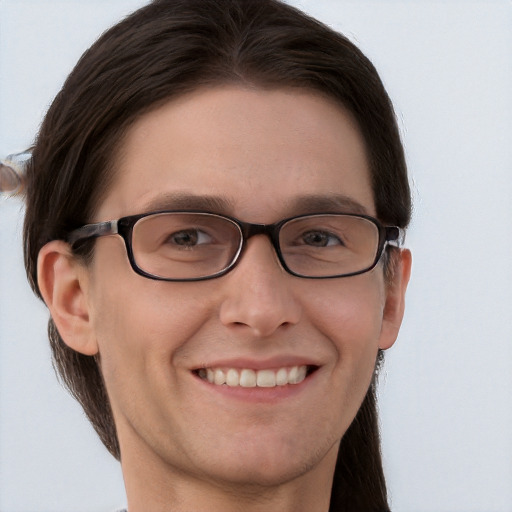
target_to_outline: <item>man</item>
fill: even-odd
[[[410,216],[410,199],[402,150],[390,102],[370,62],[343,37],[279,2],[224,1],[153,2],[106,33],[76,66],[43,123],[28,171],[28,205],[25,229],[27,273],[51,311],[50,337],[59,370],[110,451],[121,459],[130,512],[145,510],[388,510],[380,460],[374,396],[375,377],[382,351],[392,345],[399,330],[410,269],[410,252],[397,248]]]

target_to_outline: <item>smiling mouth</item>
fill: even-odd
[[[317,367],[303,365],[299,366],[285,367],[274,369],[266,369],[260,370],[228,368],[203,368],[199,369],[194,372],[203,380],[215,385],[221,386],[253,388],[255,387],[268,388],[299,384],[305,380],[307,376],[317,369]]]

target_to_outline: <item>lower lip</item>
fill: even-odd
[[[313,373],[309,374],[300,384],[290,384],[282,386],[268,387],[247,387],[237,386],[232,387],[225,384],[221,385],[217,385],[209,382],[194,374],[194,376],[204,387],[206,391],[215,393],[222,396],[233,399],[237,399],[246,403],[273,403],[293,397],[304,391],[315,379],[318,369],[316,369]]]

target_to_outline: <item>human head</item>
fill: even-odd
[[[82,58],[50,108],[37,138],[28,172],[27,209],[25,228],[26,267],[33,288],[38,293],[36,270],[37,253],[50,240],[63,239],[70,230],[88,222],[115,177],[115,160],[124,134],[141,115],[168,101],[200,88],[222,84],[245,84],[259,88],[292,88],[309,89],[336,100],[352,113],[360,128],[367,146],[377,216],[383,223],[406,227],[410,214],[410,199],[403,153],[391,104],[373,66],[348,40],[286,5],[272,1],[230,1],[191,0],[187,1],[156,1],[138,11],[104,34]],[[115,431],[97,360],[70,350],[60,338],[54,324],[50,321],[50,337],[56,365],[65,383],[81,403],[106,446],[116,456],[120,456]],[[375,427],[372,386],[355,426],[365,421]]]

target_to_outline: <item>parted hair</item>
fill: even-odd
[[[90,221],[115,176],[115,159],[126,132],[140,116],[174,98],[202,87],[232,84],[263,88],[299,88],[321,93],[337,101],[351,112],[358,124],[366,144],[377,216],[383,223],[406,227],[410,220],[411,200],[403,149],[392,105],[374,66],[347,38],[298,10],[277,0],[155,0],[124,19],[103,34],[80,59],[49,108],[33,146],[33,155],[27,169],[24,245],[26,271],[33,290],[40,296],[37,281],[37,259],[40,249],[50,240],[65,239],[68,232]],[[376,380],[382,357],[379,351],[374,378],[358,413],[342,440],[338,456],[331,499],[331,511],[342,510],[372,512],[389,510],[381,457],[378,419],[376,405]],[[54,365],[61,380],[81,405],[105,446],[118,459],[121,455],[108,396],[102,376],[99,358],[78,353],[67,346],[50,318],[48,330]],[[93,258],[94,246],[92,242],[78,249],[77,257]]]

